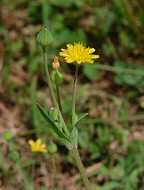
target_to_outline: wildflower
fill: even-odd
[[[52,65],[53,69],[56,70],[60,68],[60,64],[57,56],[56,58],[55,56],[54,61]]]
[[[95,59],[99,58],[99,55],[91,54],[96,51],[95,50],[94,48],[85,48],[87,47],[79,43],[75,43],[74,45],[68,44],[67,45],[67,49],[61,49],[61,52],[59,54],[60,56],[65,57],[66,62],[68,63],[77,62],[77,64],[85,63],[86,62],[92,64],[94,63],[93,59]]]
[[[46,146],[47,145],[41,142],[43,141],[39,138],[35,141],[31,139],[28,141],[29,144],[31,148],[32,153],[33,152],[47,152]]]

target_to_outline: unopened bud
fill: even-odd
[[[56,144],[52,142],[52,144],[51,142],[48,146],[48,150],[50,154],[53,154],[57,152],[57,145]]]
[[[60,64],[57,56],[56,58],[55,56],[54,61],[52,65],[53,69],[56,70],[60,68]]]
[[[53,70],[52,73],[51,77],[52,81],[56,84],[61,84],[63,81],[63,75],[57,70]]]
[[[53,108],[50,109],[49,114],[50,118],[55,122],[56,121],[58,121],[58,110],[57,109],[53,107]]]
[[[53,42],[53,38],[50,32],[48,27],[46,26],[44,26],[38,34],[36,39],[37,43],[41,45],[43,47],[45,47]]]

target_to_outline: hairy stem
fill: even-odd
[[[62,114],[62,116],[64,116],[62,108],[61,100],[60,97],[59,86],[60,85],[56,84],[56,90],[58,103],[60,110]]]
[[[72,150],[73,155],[75,160],[80,173],[84,184],[86,188],[86,190],[91,190],[90,184],[86,174],[85,169],[83,165],[80,157],[78,151],[76,147],[75,146]]]

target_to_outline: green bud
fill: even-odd
[[[53,38],[50,32],[48,27],[46,26],[44,26],[38,34],[36,39],[37,43],[41,45],[42,47],[46,47],[47,46],[53,42]]]
[[[51,77],[52,81],[56,84],[61,84],[62,83],[64,78],[62,74],[57,70],[53,70],[52,73]]]
[[[51,142],[48,146],[48,152],[51,154],[53,154],[57,152],[57,145],[56,144],[52,142],[52,144]]]
[[[56,121],[58,121],[58,110],[57,109],[53,107],[53,108],[50,109],[49,114],[50,118],[55,122]]]

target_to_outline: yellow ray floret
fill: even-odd
[[[96,59],[99,58],[99,55],[91,54],[96,51],[95,50],[94,48],[85,48],[87,47],[79,43],[74,43],[74,45],[68,44],[67,45],[67,49],[61,49],[61,52],[59,54],[60,56],[65,57],[66,62],[69,63],[76,62],[78,64],[87,63],[85,62],[92,64],[94,63],[94,60],[92,59]]]
[[[31,148],[32,153],[33,152],[47,152],[46,145],[47,144],[42,143],[42,140],[38,138],[36,141],[35,141],[31,139],[28,141],[29,144]]]

